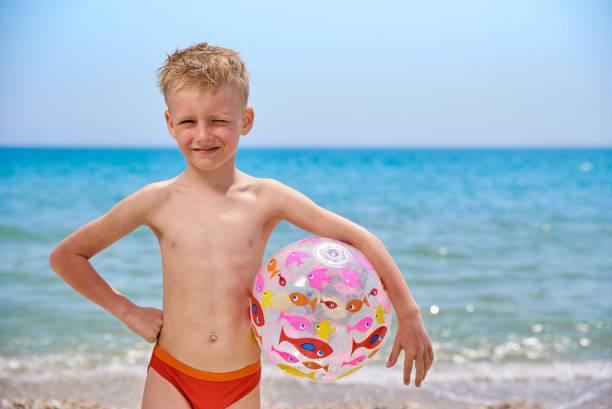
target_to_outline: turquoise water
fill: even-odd
[[[612,357],[612,149],[550,150],[352,150],[244,149],[238,154],[237,165],[243,171],[261,177],[273,177],[305,193],[317,203],[365,226],[384,241],[403,273],[419,305],[435,348],[437,363],[453,365],[487,365],[531,363],[603,364],[609,374]],[[143,370],[151,348],[110,315],[72,290],[49,269],[47,257],[57,243],[76,228],[109,210],[117,201],[148,183],[173,177],[184,168],[184,160],[177,149],[2,149],[0,156],[0,375],[4,376],[70,368],[104,368],[108,364],[140,366]],[[93,258],[92,264],[111,284],[138,304],[161,307],[161,268],[157,241],[150,230],[142,227]],[[278,226],[268,244],[266,255],[307,234],[285,223]]]

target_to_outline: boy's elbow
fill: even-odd
[[[50,254],[48,260],[50,268],[55,272],[57,272],[57,270],[61,262],[62,257],[63,258],[61,246],[57,246]]]
[[[62,265],[64,264],[71,253],[66,247],[60,244],[50,253],[49,258],[49,265],[52,270],[58,274],[59,274]]]

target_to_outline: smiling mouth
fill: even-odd
[[[211,148],[205,149],[199,148],[195,148],[194,151],[204,153],[211,153],[219,149],[219,147],[213,147]]]

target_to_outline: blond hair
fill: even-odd
[[[196,86],[210,88],[217,88],[223,85],[231,85],[239,95],[242,101],[246,105],[249,94],[249,77],[244,63],[236,51],[216,46],[212,46],[204,42],[181,50],[177,50],[172,54],[167,56],[166,63],[157,70],[157,82],[167,104],[169,96],[182,86]]]

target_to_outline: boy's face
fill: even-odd
[[[168,109],[165,114],[168,131],[177,142],[179,148],[187,160],[189,165],[204,171],[212,171],[222,166],[233,162],[238,145],[240,135],[246,135],[252,127],[254,116],[253,109],[244,105],[236,91],[229,86],[225,85],[218,88],[204,88],[183,86],[168,97]]]

